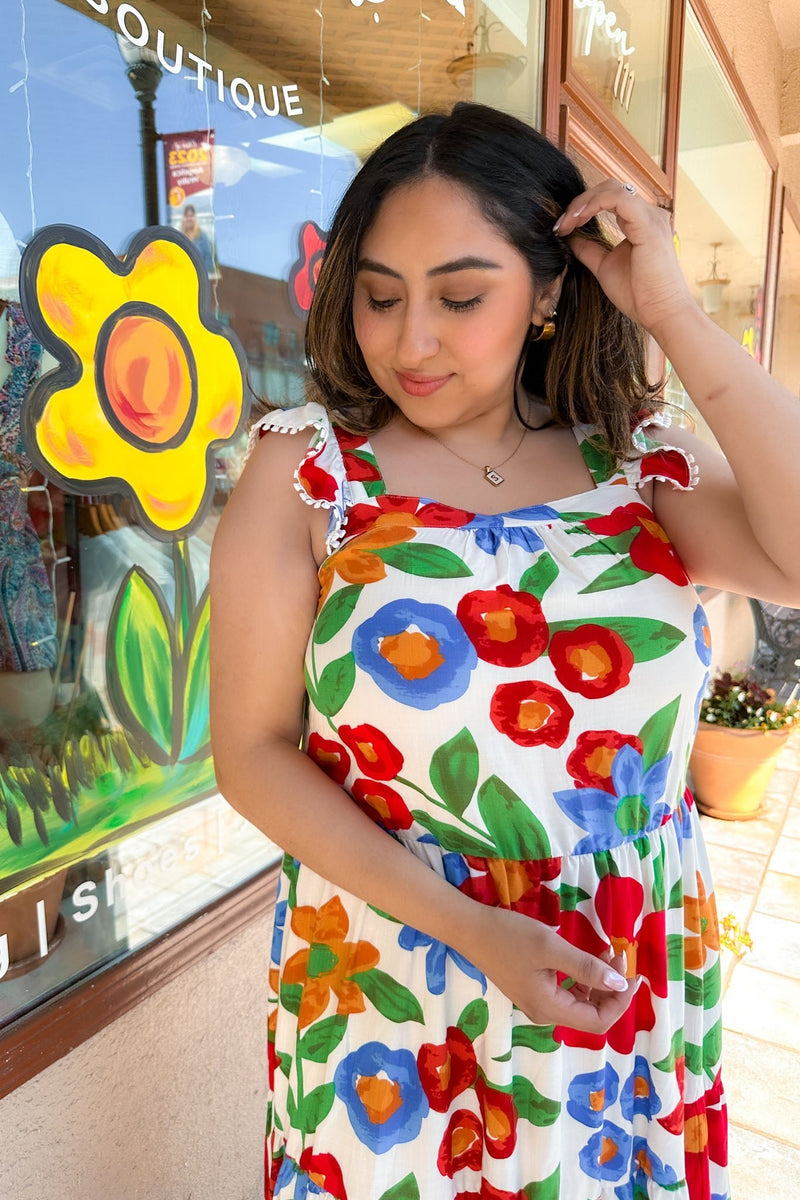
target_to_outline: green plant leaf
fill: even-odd
[[[174,705],[174,668],[176,653],[174,625],[161,589],[145,572],[135,566],[126,575],[117,593],[109,622],[106,655],[106,672],[109,695],[117,715],[133,741],[140,744],[149,758],[162,765],[172,761],[176,718],[181,718]]]
[[[643,747],[643,766],[646,771],[656,762],[665,757],[669,750],[672,736],[682,697],[677,696],[674,700],[665,705],[648,719],[640,730],[639,734]]]
[[[431,578],[461,578],[471,576],[473,572],[461,558],[445,547],[411,542],[388,547],[373,552],[387,564],[407,574]]]
[[[722,1051],[722,1022],[721,1017],[704,1036],[702,1055],[703,1067],[709,1077],[714,1078],[718,1067]]]
[[[619,556],[627,554],[634,539],[641,532],[638,526],[633,529],[627,530],[615,535],[598,539],[572,553],[574,557],[614,554]]]
[[[323,715],[332,717],[339,711],[348,698],[354,685],[356,668],[353,653],[349,653],[327,664],[321,675],[316,692],[315,705]]]
[[[540,1181],[535,1181],[528,1184],[522,1189],[526,1200],[559,1200],[560,1194],[560,1165],[547,1179]]]
[[[471,732],[465,727],[451,739],[437,748],[433,753],[430,769],[430,777],[433,787],[456,817],[461,817],[472,798],[477,783],[479,768],[479,756],[477,746]]]
[[[589,893],[578,886],[566,883],[562,883],[558,890],[561,911],[571,912],[576,910],[579,903],[589,899]]]
[[[415,1174],[412,1172],[405,1177],[382,1194],[379,1200],[420,1200],[420,1193]]]
[[[280,988],[280,1004],[294,1016],[298,1016],[302,995],[303,988],[301,984],[289,984],[281,983]]]
[[[355,973],[350,978],[359,985],[364,993],[382,1016],[396,1023],[401,1023],[408,1020],[424,1023],[423,1011],[417,999],[410,990],[383,971],[375,968],[364,972]]]
[[[599,575],[589,584],[578,592],[578,595],[582,595],[621,588],[633,585],[644,579],[650,578],[652,573],[640,569],[634,565],[630,559],[625,559],[615,563]]]
[[[684,942],[682,934],[668,934],[667,939],[667,978],[672,981],[683,980],[685,972],[684,959]]]
[[[484,1033],[488,1025],[489,1017],[489,1010],[487,1002],[482,998],[477,998],[465,1006],[458,1020],[457,1027],[473,1042]]]
[[[615,631],[627,645],[633,654],[636,662],[651,661],[667,654],[685,639],[685,633],[674,626],[652,618],[627,617],[601,618],[593,619],[591,623]],[[576,629],[587,622],[581,620],[571,620],[560,622],[553,622],[550,626],[551,637],[556,632]]]
[[[325,1063],[332,1052],[339,1044],[345,1035],[347,1027],[347,1017],[340,1015],[335,1015],[319,1021],[312,1025],[300,1039],[297,1045],[297,1056],[306,1059],[319,1063]]]
[[[330,596],[324,605],[314,625],[313,636],[315,643],[322,644],[327,642],[344,627],[354,610],[359,597],[363,589],[363,585],[350,585],[340,589]]]
[[[183,742],[179,756],[180,761],[193,761],[210,755],[209,678],[209,628],[210,606],[207,588],[192,616],[192,621],[184,644],[185,680],[177,680],[176,692],[183,697]]]
[[[471,834],[458,827],[452,826],[431,815],[425,810],[414,809],[411,814],[423,827],[433,834],[443,849],[457,853],[473,855],[481,857],[491,857],[496,856],[497,852],[495,847],[489,843],[480,840]]]
[[[669,1053],[661,1060],[653,1064],[659,1070],[670,1073],[674,1070],[677,1059],[683,1055],[684,1049],[684,1033],[683,1029],[678,1029],[673,1035],[671,1047]]]
[[[178,647],[182,649],[186,646],[190,628],[195,610],[195,585],[189,557],[189,542],[185,539],[180,539],[173,542],[172,552],[175,581],[175,618]]]
[[[293,1123],[304,1133],[313,1133],[329,1113],[335,1098],[335,1085],[332,1081],[313,1089],[297,1106]]]
[[[544,1097],[525,1076],[515,1075],[513,1079],[512,1095],[520,1118],[525,1119],[535,1126],[546,1127],[554,1124],[558,1119],[561,1109],[561,1102]]]
[[[550,1053],[560,1048],[560,1044],[553,1036],[555,1025],[518,1025],[513,1028],[512,1035],[512,1047],[521,1047],[530,1049],[540,1053]]]
[[[545,593],[557,577],[559,573],[559,568],[552,555],[544,550],[537,558],[534,564],[525,571],[520,579],[518,590],[527,592],[541,601]]]
[[[491,775],[480,787],[478,793],[478,805],[481,816],[496,847],[496,854],[503,858],[518,859],[548,858],[551,854],[550,842],[544,827],[514,791],[496,775]]]
[[[596,483],[603,483],[613,475],[617,468],[616,459],[607,444],[604,435],[598,434],[585,439],[581,442],[580,449],[587,467]]]

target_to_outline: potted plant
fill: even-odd
[[[757,816],[778,755],[794,727],[800,725],[800,705],[796,702],[784,702],[777,699],[773,690],[762,686],[750,673],[725,671],[712,679],[710,692],[701,704],[699,725],[690,760],[690,768],[698,807],[704,814],[731,820],[751,819]]]

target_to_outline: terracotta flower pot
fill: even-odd
[[[747,820],[757,816],[779,754],[790,736],[790,729],[764,731],[749,729],[733,729],[706,723],[701,720],[691,754],[690,767],[698,809],[704,814],[727,820]]]

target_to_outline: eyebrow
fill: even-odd
[[[466,270],[491,270],[502,269],[500,264],[475,256],[465,256],[461,258],[445,263],[433,268],[426,273],[427,277],[434,277]],[[398,279],[403,279],[402,275],[384,264],[368,258],[361,258],[357,265],[357,271],[366,270]]]

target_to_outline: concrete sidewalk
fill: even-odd
[[[723,950],[723,1081],[728,1098],[730,1122],[730,1160],[732,1200],[769,1200],[800,1191],[800,736],[795,734],[790,745],[783,751],[759,817],[747,822],[730,822],[702,816],[701,820],[712,866],[719,917],[732,912],[753,939],[753,949],[738,960],[731,951]]]

